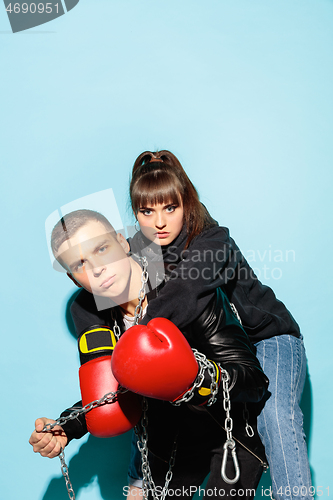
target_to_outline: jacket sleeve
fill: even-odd
[[[86,424],[85,416],[82,414],[75,418],[68,421],[61,426],[66,434],[68,439],[68,443],[73,439],[79,439],[85,435],[88,432]],[[69,408],[65,410],[61,413],[60,417],[67,417],[71,413],[76,410],[82,409],[82,401],[79,401]]]
[[[108,319],[105,311],[98,311],[94,301],[93,295],[82,289],[71,306],[71,314],[74,324],[77,336],[85,329],[97,324],[107,324]],[[68,439],[68,443],[73,439],[79,439],[88,432],[84,414],[80,414],[79,416],[66,422],[62,427]],[[82,408],[82,401],[79,401],[72,406],[61,413],[60,417],[66,417],[75,410]]]
[[[247,335],[235,316],[225,295],[221,289],[217,289],[214,297],[205,310],[189,327],[183,331],[191,346],[196,348],[201,352],[205,354],[207,358],[219,363],[230,375],[229,387],[231,399],[238,402],[259,402],[265,395],[268,385],[268,380],[262,370],[259,362],[255,354],[255,349],[252,345]]]
[[[71,305],[70,310],[71,316],[73,320],[77,336],[78,338],[82,331],[94,325],[103,325],[110,326],[110,307],[106,308],[99,311],[96,306],[95,300],[92,294],[83,289],[82,289],[77,296]]]
[[[214,294],[216,288],[223,286],[234,276],[237,267],[244,259],[243,255],[230,237],[228,229],[221,227],[214,227],[203,232],[192,241],[188,249],[180,251],[176,247],[174,251],[170,249],[167,262],[165,262],[166,272],[170,277],[157,297],[148,306],[146,315],[140,324],[146,324],[155,317],[164,317],[172,321],[180,329],[187,327],[195,318],[202,313]]]

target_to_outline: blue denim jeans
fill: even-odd
[[[274,500],[301,500],[313,498],[311,494],[311,478],[304,432],[303,427],[303,415],[299,405],[304,385],[306,372],[306,356],[302,338],[298,339],[289,335],[281,335],[257,342],[257,356],[265,373],[269,379],[269,389],[271,396],[266,403],[263,410],[258,418],[258,431],[265,448],[266,454],[270,469]]]
[[[137,446],[137,438],[133,430],[132,434],[131,449],[130,458],[130,462],[128,470],[128,484],[137,487],[142,488],[142,476],[143,478],[141,467],[141,455]]]

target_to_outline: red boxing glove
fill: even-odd
[[[111,364],[114,375],[121,385],[133,391],[145,396],[168,401],[173,401],[191,387],[198,373],[198,365],[190,346],[180,330],[170,321],[164,318],[155,318],[149,322],[147,326],[141,325],[133,326],[124,333],[116,344],[113,354]]]
[[[141,414],[141,398],[136,394],[129,392],[117,395],[117,400],[113,403],[106,403],[87,412],[85,416],[88,430],[91,434],[97,437],[111,437],[119,435],[126,432],[135,426],[139,421]],[[93,401],[102,398],[106,393],[118,391],[119,385],[112,372],[111,367],[111,356],[109,355],[90,360],[82,365],[79,370],[80,386],[83,406]]]

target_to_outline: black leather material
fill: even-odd
[[[226,296],[221,289],[217,289],[214,296],[202,314],[183,331],[183,333],[192,347],[205,354],[207,358],[220,363],[222,367],[228,371],[230,378],[229,385],[231,400],[241,402],[259,402],[265,395],[268,385],[268,380],[262,370],[259,362],[255,355],[255,350],[248,337],[232,310]]]

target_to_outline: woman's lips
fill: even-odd
[[[157,232],[156,231],[155,236],[160,239],[166,238],[171,234],[168,232]]]
[[[105,279],[107,280],[104,280],[100,286],[100,287],[104,288],[108,288],[113,284],[115,277],[115,275],[111,276],[112,277]]]

